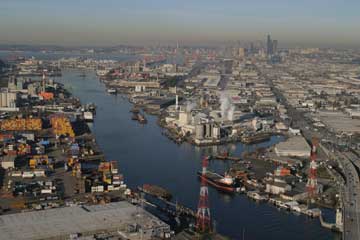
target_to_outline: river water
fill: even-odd
[[[79,77],[80,72],[73,70],[63,70],[63,76],[55,79],[62,83],[77,97],[84,103],[94,102],[97,106],[97,114],[95,120],[91,127],[101,148],[105,154],[108,160],[116,160],[119,164],[119,170],[124,174],[126,183],[132,188],[147,183],[159,185],[171,191],[177,201],[196,210],[198,201],[200,184],[195,173],[201,168],[201,156],[218,151],[217,147],[198,148],[188,144],[176,145],[161,134],[161,128],[157,125],[155,116],[147,116],[149,124],[141,125],[132,120],[129,111],[132,107],[126,98],[119,95],[108,95],[104,86],[91,71],[86,73],[86,77]],[[301,239],[315,240],[328,239],[340,239],[339,236],[321,227],[318,220],[280,210],[266,203],[256,203],[243,195],[232,197],[224,195],[209,187],[211,215],[215,221],[216,230],[220,233],[235,239],[260,239],[290,239],[294,240]],[[210,167],[221,172],[228,168],[228,163],[218,161],[211,163]],[[240,155],[243,149],[242,144],[234,144],[230,146],[236,155]],[[257,146],[268,146],[280,141],[278,137],[273,137],[270,141]]]

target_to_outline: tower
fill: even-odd
[[[46,90],[46,76],[45,71],[43,71],[42,82],[42,92],[45,92]]]
[[[317,172],[316,153],[318,145],[318,140],[317,138],[313,138],[312,141],[312,145],[310,159],[310,165],[308,177],[308,181],[306,187],[307,187],[308,195],[309,198],[312,199],[316,196],[318,190],[317,177]]]
[[[273,40],[272,43],[272,48],[273,54],[276,54],[277,52],[278,44],[278,40]]]
[[[202,169],[201,180],[200,195],[197,214],[197,218],[196,227],[198,232],[211,232],[211,219],[209,206],[208,193],[208,189],[206,181],[206,175],[208,163],[208,157],[204,157],[202,161]]]
[[[175,102],[175,110],[177,111],[179,109],[178,106],[178,96],[176,93]]]
[[[270,33],[267,37],[267,50],[266,48],[267,52],[268,57],[269,56],[273,54],[273,41],[271,39]]]

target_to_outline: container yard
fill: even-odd
[[[41,119],[33,118],[28,118],[26,119],[17,119],[1,120],[0,123],[0,129],[3,131],[38,131],[42,129],[42,121]]]
[[[58,115],[56,116],[51,116],[50,118],[50,122],[52,126],[54,133],[56,136],[60,136],[62,135],[64,136],[75,137],[75,134],[70,122],[68,118],[64,116]]]
[[[31,239],[36,238],[46,239],[63,238],[79,236],[94,236],[100,233],[106,236],[118,237],[130,239],[150,239],[156,238],[167,239],[174,235],[169,224],[176,225],[175,217],[178,217],[178,209],[183,215],[181,230],[193,219],[195,214],[185,207],[178,205],[179,209],[175,208],[173,203],[167,201],[166,205],[157,205],[144,200],[142,195],[138,194],[138,190],[132,191],[127,185],[116,160],[110,161],[106,159],[90,130],[87,122],[93,122],[95,114],[95,105],[89,104],[84,106],[66,90],[59,85],[54,93],[39,92],[39,99],[52,105],[35,107],[36,103],[28,104],[29,111],[21,117],[14,114],[4,115],[0,121],[1,161],[1,179],[2,187],[0,191],[0,221],[4,223],[0,230],[3,234],[0,239],[19,238]],[[144,191],[162,201],[170,200],[171,194],[161,187],[153,185],[144,185]],[[142,124],[148,123],[145,115],[138,112],[138,122]],[[156,215],[168,217],[162,220],[158,219]],[[149,210],[141,207],[145,201]],[[103,219],[99,222],[93,222],[94,218]],[[32,115],[39,116],[35,118],[27,113],[31,110]],[[16,231],[21,224],[23,231]],[[69,98],[58,98],[62,94]],[[71,224],[67,224],[69,218],[72,218]],[[37,221],[28,221],[34,217]],[[156,210],[153,214],[149,209]]]
[[[36,114],[40,118],[28,117],[19,117],[12,114],[5,115],[0,121],[2,152],[0,159],[2,169],[6,170],[2,177],[3,186],[0,192],[1,199],[0,206],[1,212],[5,209],[7,213],[14,213],[26,210],[31,210],[35,211],[66,206],[69,201],[76,205],[80,202],[92,204],[103,202],[109,202],[115,199],[125,199],[125,190],[129,193],[123,177],[118,168],[116,161],[107,161],[95,141],[86,123],[87,119],[77,112],[95,112],[95,106],[91,104],[83,106],[63,88],[57,87],[57,92],[50,96],[57,97],[60,93],[68,95],[68,99],[57,98],[58,104],[69,106],[66,114],[62,112],[62,108],[53,108],[49,111],[33,110],[31,114]],[[111,196],[106,195],[111,192]]]

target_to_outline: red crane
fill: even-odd
[[[318,140],[317,138],[313,138],[312,141],[312,145],[310,159],[310,165],[308,179],[307,185],[308,197],[312,199],[316,196],[318,187],[317,180],[317,165],[316,160],[317,156],[316,153],[318,145]]]
[[[204,157],[202,161],[202,174],[201,179],[200,196],[198,205],[197,218],[196,227],[198,232],[211,232],[211,218],[209,205],[208,192],[208,188],[207,183],[205,179],[207,170],[208,162],[208,157]]]

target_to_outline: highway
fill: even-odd
[[[302,131],[303,136],[310,142],[312,137],[316,137],[319,139],[329,139],[333,144],[330,149],[338,164],[342,170],[346,179],[346,183],[340,186],[340,191],[343,213],[343,240],[360,240],[360,162],[357,156],[349,152],[344,152],[340,149],[339,149],[335,143],[337,142],[336,135],[327,129],[322,129],[320,130],[313,128],[312,124],[305,118],[303,113],[290,106],[281,92],[275,88],[271,81],[269,85],[273,87],[273,92],[282,104],[284,104],[288,111],[288,115],[291,119],[291,126],[298,128]]]
[[[343,209],[344,217],[343,215],[344,223],[344,230],[343,235],[344,239],[349,240],[356,239],[360,239],[360,187],[359,182],[360,180],[358,171],[360,166],[358,159],[353,158],[350,153],[343,153],[337,152],[339,157],[338,159],[342,161],[343,170],[347,180],[346,185],[342,188],[343,204]]]

